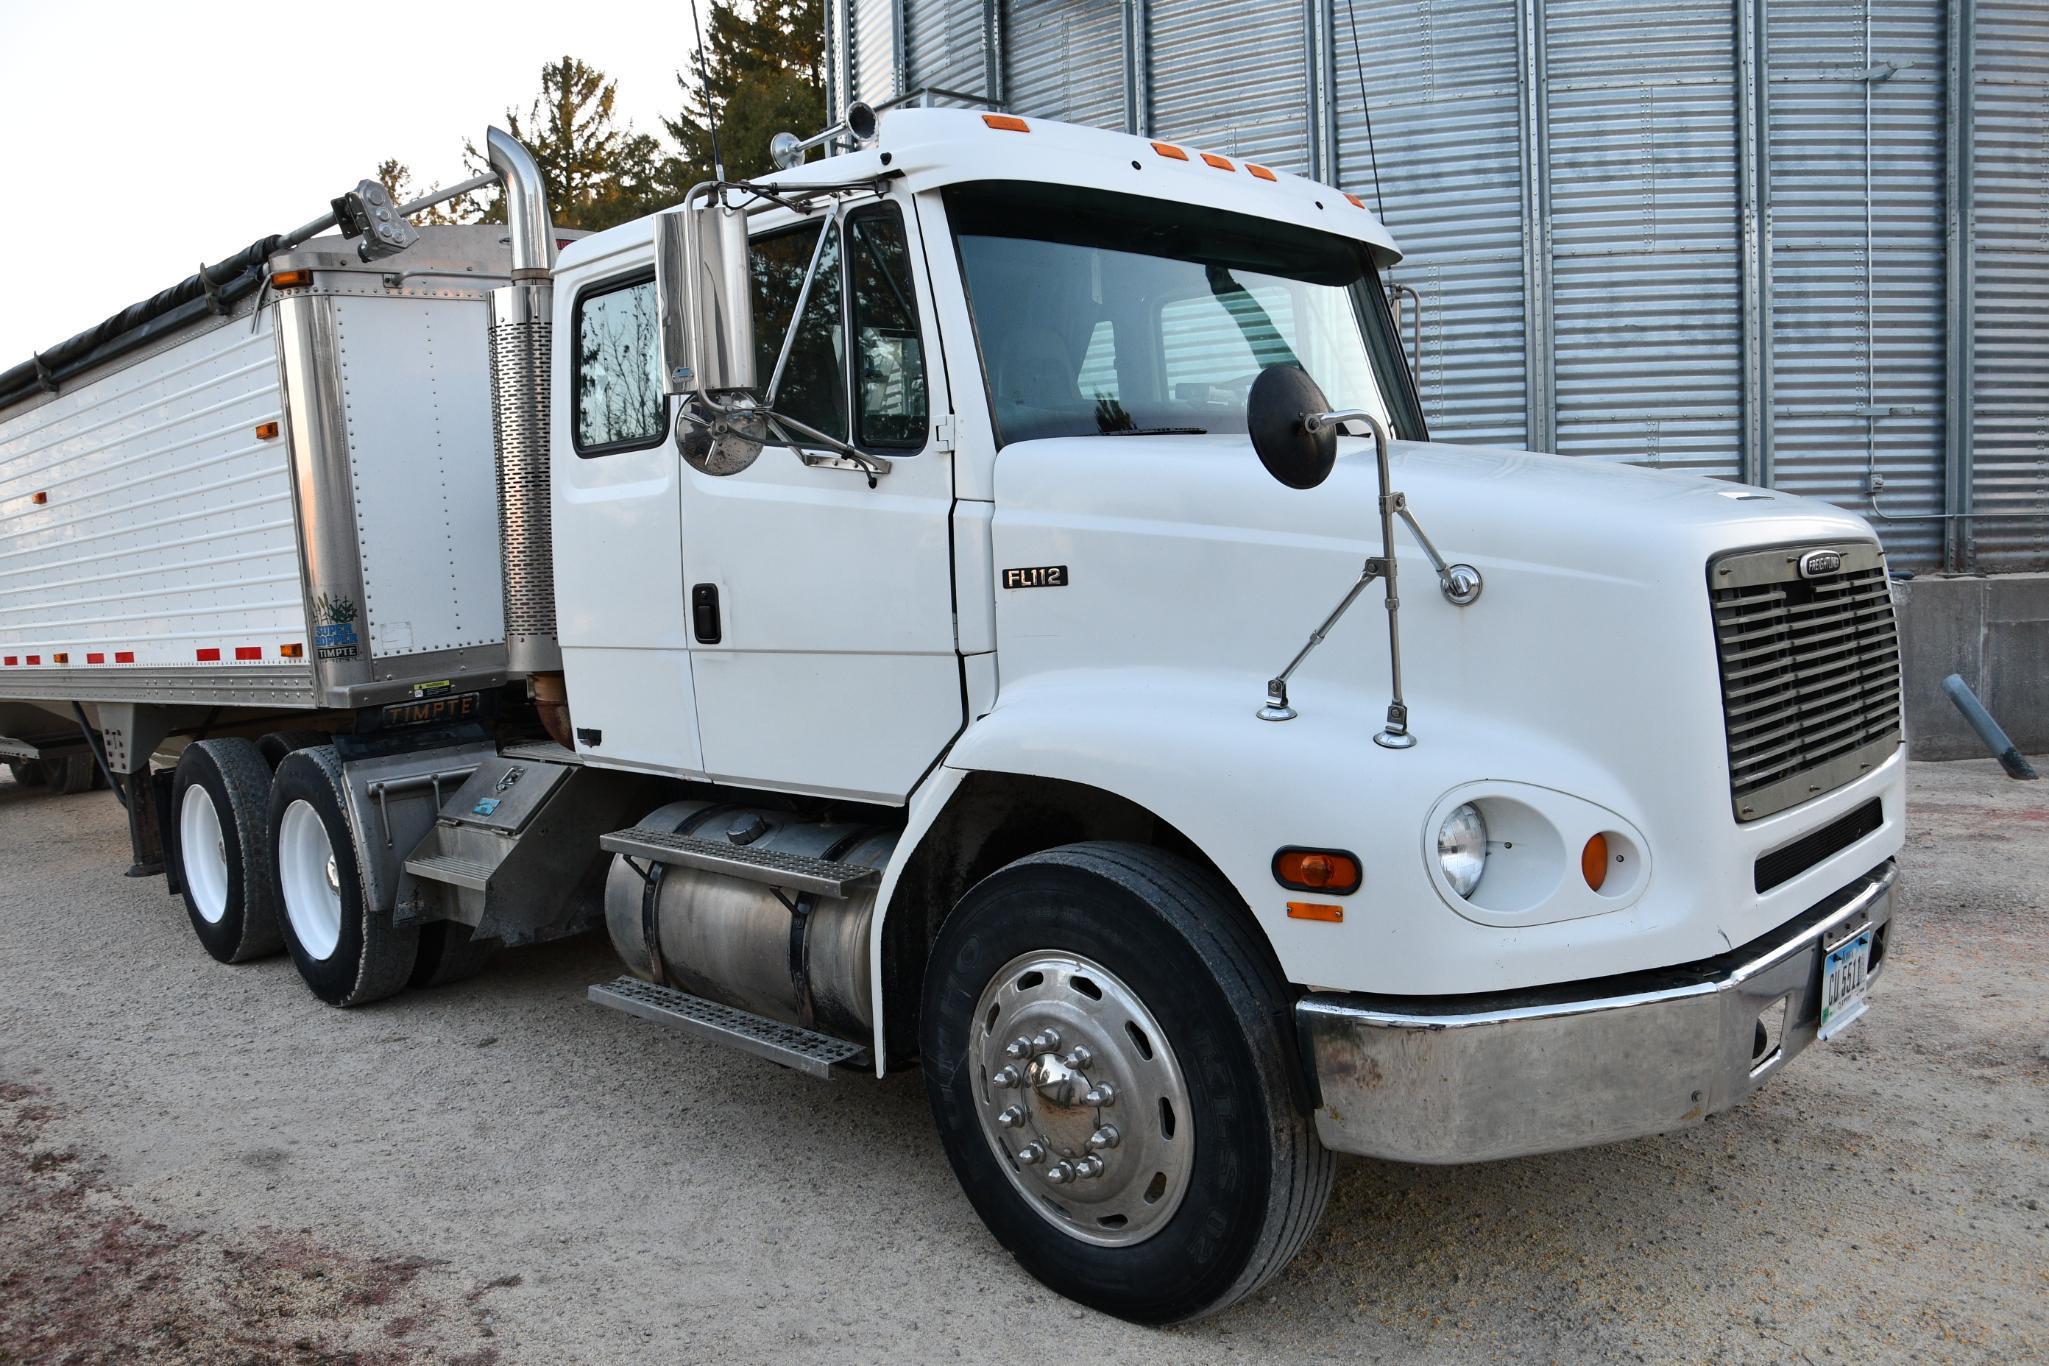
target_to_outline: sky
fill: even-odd
[[[568,52],[616,78],[620,113],[641,131],[660,132],[659,117],[681,104],[675,74],[693,52],[691,5],[592,0],[547,4],[510,0],[458,5],[426,0],[385,9],[357,5],[300,7],[207,0],[202,4],[0,1],[0,263],[0,371],[270,234],[284,232],[327,211],[327,202],[393,156],[410,166],[415,186],[463,180],[462,147],[513,106],[523,113],[538,91],[540,66]]]

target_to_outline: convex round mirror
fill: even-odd
[[[1275,364],[1261,371],[1248,394],[1248,433],[1261,462],[1276,479],[1288,487],[1305,490],[1317,487],[1330,475],[1336,456],[1336,432],[1334,426],[1312,433],[1305,424],[1304,418],[1331,410],[1323,392],[1301,367],[1291,364]]]
[[[760,455],[767,434],[765,421],[754,411],[744,407],[722,411],[691,401],[680,406],[675,426],[675,440],[682,459],[692,468],[711,476],[734,475],[748,468]]]

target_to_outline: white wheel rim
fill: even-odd
[[[186,891],[196,912],[209,924],[218,924],[226,914],[228,895],[228,864],[223,827],[209,791],[197,782],[188,787],[181,802],[179,820],[180,851]]]
[[[340,936],[342,907],[337,864],[324,824],[310,803],[297,799],[287,808],[280,825],[278,839],[280,887],[293,933],[309,959],[324,960],[334,952]]]

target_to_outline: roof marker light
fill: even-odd
[[[1176,145],[1157,141],[1153,141],[1151,145],[1155,152],[1161,156],[1171,159],[1185,161],[1189,159],[1187,152]]]
[[[1362,209],[1368,208],[1363,199],[1354,194],[1346,193],[1344,197],[1356,207]]]
[[[990,128],[1003,131],[1030,132],[1029,124],[1023,119],[1009,114],[986,113],[982,116],[985,124]]]
[[[1246,163],[1245,168],[1252,176],[1272,183],[1278,179],[1272,170],[1263,166],[1251,163]]]
[[[1235,171],[1235,166],[1231,161],[1219,155],[1205,152],[1200,154],[1203,161],[1208,165],[1214,168],[1227,171]]]

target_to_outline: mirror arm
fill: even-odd
[[[822,226],[803,280],[779,354],[763,397],[763,407],[773,408],[799,331],[801,321],[809,301],[829,235],[839,222],[841,206],[836,200]]]
[[[763,409],[757,410],[781,439],[781,443],[794,450],[807,465],[857,469],[866,474],[869,486],[874,488],[880,476],[891,473],[893,463],[884,457],[871,455],[788,416]],[[807,454],[806,447],[833,453],[830,458]],[[804,440],[791,439],[792,433]]]
[[[1378,507],[1382,546],[1378,562],[1369,558],[1360,577],[1334,612],[1312,636],[1288,667],[1268,684],[1267,703],[1257,714],[1262,720],[1285,721],[1298,715],[1288,703],[1287,680],[1296,667],[1311,653],[1367,584],[1377,577],[1383,581],[1389,640],[1391,692],[1384,728],[1373,736],[1374,742],[1384,748],[1405,749],[1417,742],[1407,726],[1407,711],[1402,692],[1398,612],[1397,566],[1393,544],[1393,522],[1404,497],[1392,489],[1389,458],[1390,434],[1381,419],[1369,410],[1355,409],[1303,415],[1302,427],[1313,436],[1353,421],[1366,423],[1374,437],[1379,493]]]

